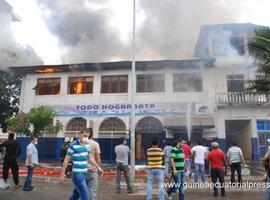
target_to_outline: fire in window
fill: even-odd
[[[89,94],[93,93],[93,77],[70,77],[69,80],[68,84],[68,88],[69,94]]]

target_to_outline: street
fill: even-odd
[[[3,200],[50,200],[57,199],[61,200],[68,199],[72,192],[72,185],[70,181],[68,181],[64,184],[58,183],[56,178],[54,181],[47,179],[42,180],[34,179],[32,183],[36,186],[36,190],[31,192],[23,192],[21,187],[16,189],[12,186],[8,189],[4,190],[0,190],[0,199]],[[113,179],[104,178],[100,178],[99,188],[98,193],[98,199],[101,200],[113,199],[122,200],[141,200],[145,199],[146,191],[146,183],[135,183],[134,190],[134,194],[127,194],[126,190],[125,183],[121,183],[122,187],[121,194],[116,194],[115,189],[115,184]],[[238,200],[253,200],[255,199],[262,200],[266,199],[264,190],[255,190],[251,191],[239,190],[235,191],[231,190],[227,191],[227,197],[218,197],[216,198],[212,197],[212,191],[205,189],[194,189],[188,190],[185,193],[186,200],[200,199],[201,200],[223,199]],[[155,184],[154,194],[157,194],[156,186]],[[153,199],[157,199],[157,195],[154,195]],[[176,194],[173,199],[178,199]],[[167,196],[164,197],[167,199]]]

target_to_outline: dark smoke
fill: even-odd
[[[137,11],[145,14],[145,19],[143,23],[137,26],[136,35],[136,57],[138,60],[153,59],[174,59],[193,58],[195,45],[202,25],[212,24],[237,23],[241,17],[246,12],[245,3],[253,0],[154,0],[137,0]],[[127,44],[120,39],[118,30],[109,24],[109,20],[112,15],[110,8],[104,6],[107,0],[58,0],[38,0],[39,4],[42,9],[47,25],[51,32],[59,38],[60,45],[68,52],[63,57],[63,62],[80,62],[103,61],[108,61],[116,59],[123,60],[130,59],[130,43]],[[101,7],[100,9],[92,9],[86,6],[87,2],[95,3]],[[126,0],[116,0],[119,1],[128,1]],[[132,7],[129,11],[132,12]],[[124,27],[130,29],[131,27]]]

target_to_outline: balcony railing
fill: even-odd
[[[232,92],[230,93],[226,93],[218,94],[217,97],[217,103],[220,104],[266,104],[270,102],[270,93],[254,93],[236,92]]]

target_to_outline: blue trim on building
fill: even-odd
[[[261,160],[260,159],[259,144],[259,142],[258,137],[253,137],[255,138],[251,138],[252,152],[252,160],[257,161]]]

